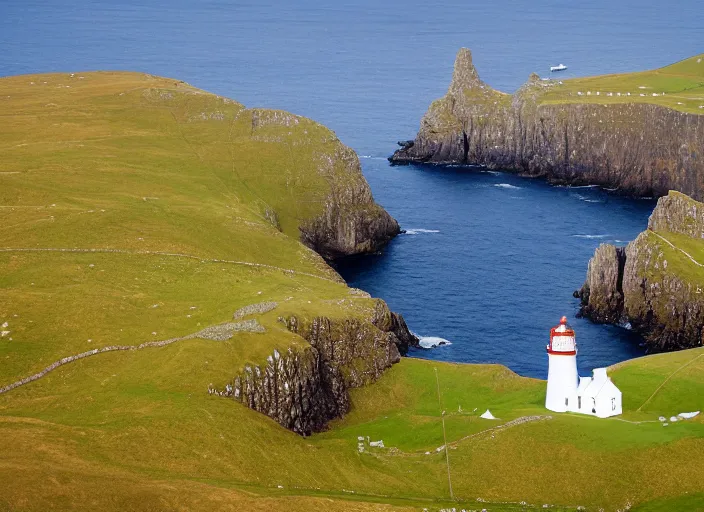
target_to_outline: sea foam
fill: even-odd
[[[609,234],[600,234],[596,235],[584,234],[575,234],[571,236],[578,238],[591,239],[601,239],[610,236]]]
[[[503,188],[508,189],[521,189],[521,187],[520,187],[505,183],[500,183],[498,184],[494,184],[495,187]]]
[[[596,199],[590,199],[580,194],[576,194],[575,197],[580,200],[585,202],[592,203],[602,203],[603,201]]]
[[[437,230],[425,229],[421,228],[417,228],[415,229],[409,229],[405,230],[405,234],[410,235],[427,234],[438,233],[441,231]]]
[[[450,341],[440,337],[435,337],[430,336],[426,337],[419,337],[419,343],[421,347],[429,349],[430,348],[435,348],[439,346],[445,346],[453,344]],[[439,345],[442,343],[444,345]]]

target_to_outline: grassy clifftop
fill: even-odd
[[[129,348],[96,354],[59,366],[39,379],[0,394],[0,510],[145,510],[178,509],[235,510],[475,510],[574,510],[579,506],[612,510],[632,504],[701,504],[702,417],[663,427],[656,417],[703,408],[701,349],[631,361],[613,370],[614,379],[624,392],[624,417],[607,420],[549,413],[543,408],[544,382],[523,378],[498,365],[458,365],[403,359],[371,386],[350,390],[350,412],[324,433],[302,438],[240,403],[207,391],[226,387],[247,365],[255,374],[273,354],[309,350],[315,341],[321,352],[341,353],[353,362],[343,379],[365,381],[382,370],[360,355],[379,351],[356,337],[340,345],[341,326],[355,326],[353,334],[371,332],[376,343],[388,338],[389,315],[379,315],[379,303],[347,287],[321,257],[299,241],[301,224],[324,211],[330,189],[355,180],[354,159],[328,129],[283,112],[253,110],[171,80],[127,72],[0,78],[0,99],[5,128],[0,133],[0,387],[36,373],[64,357],[108,347]],[[500,420],[490,421],[477,417],[488,407]],[[283,323],[296,318],[304,339]],[[385,448],[370,447],[368,440],[384,440]]]
[[[697,114],[704,114],[704,54],[700,54],[670,65],[654,70],[560,80],[557,76],[547,83],[542,84],[546,92],[541,98],[542,103],[586,103],[609,104],[630,102],[654,104],[667,107],[675,110]]]
[[[324,214],[333,187],[368,190],[353,152],[341,144],[330,130],[310,120],[279,111],[248,110],[235,101],[209,94],[177,81],[134,73],[90,73],[70,75],[35,75],[0,79],[0,100],[4,125],[0,137],[0,256],[1,274],[0,323],[8,321],[10,334],[2,338],[3,384],[31,373],[64,356],[114,344],[132,344],[191,334],[210,324],[226,320],[237,307],[265,300],[293,302],[347,296],[347,288],[322,258],[299,242],[301,226]],[[355,208],[389,217],[369,197]]]

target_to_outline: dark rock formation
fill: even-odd
[[[290,349],[282,355],[277,350],[269,358],[263,369],[259,366],[245,366],[244,371],[234,379],[233,385],[227,387],[227,394],[251,408],[269,416],[284,427],[303,435],[322,430],[330,419],[342,416],[349,408],[349,398],[344,381],[337,367],[321,359],[318,351],[312,347],[301,349]]]
[[[400,232],[399,224],[380,206],[374,200],[369,186],[362,173],[358,157],[354,151],[340,143],[334,156],[329,160],[323,162],[322,167],[329,167],[322,174],[335,177],[328,180],[330,189],[323,213],[313,219],[303,222],[300,227],[302,241],[326,259],[331,260],[354,255],[374,253],[378,251]]]
[[[581,313],[598,323],[620,323],[623,309],[623,293],[622,284],[625,261],[625,249],[608,244],[601,244],[596,250],[594,255],[589,262],[586,281],[577,295],[582,301],[583,305]]]
[[[673,189],[704,200],[704,116],[684,113],[653,104],[635,103],[588,104],[584,103],[540,103],[546,87],[535,74],[512,96],[494,90],[480,80],[468,49],[461,49],[457,56],[452,80],[447,95],[432,103],[424,117],[414,143],[402,147],[389,159],[395,163],[460,163],[512,170],[522,175],[547,178],[551,182],[573,184],[597,184],[636,196],[661,196]]]
[[[309,321],[295,316],[281,319],[290,331],[303,337],[310,345],[303,348],[289,348],[283,355],[277,351],[268,357],[265,366],[247,365],[224,390],[225,394],[270,417],[286,428],[303,435],[324,430],[331,419],[340,417],[349,410],[348,388],[359,387],[377,380],[384,371],[400,360],[400,350],[407,351],[409,345],[417,345],[418,341],[408,330],[402,317],[390,311],[383,301],[378,299],[371,318],[341,318],[316,317]]]
[[[642,233],[625,248],[618,249],[608,244],[601,245],[589,263],[586,282],[578,293],[582,301],[582,313],[596,322],[622,324],[629,323],[635,331],[643,335],[649,352],[675,350],[700,346],[703,340],[704,318],[704,268],[693,261],[689,254],[677,246],[690,240],[704,238],[704,205],[676,192],[672,192],[667,196],[660,199],[649,220],[648,230]]]

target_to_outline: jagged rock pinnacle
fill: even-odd
[[[471,50],[467,48],[461,48],[458,52],[455,62],[452,80],[449,89],[449,93],[455,94],[465,89],[482,83],[476,69],[473,64]]]

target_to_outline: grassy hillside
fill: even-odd
[[[451,503],[447,473],[441,411],[445,411],[445,427],[454,496],[461,506],[476,507],[478,497],[489,510],[524,509],[516,503],[614,509],[655,500],[678,499],[701,490],[701,465],[704,461],[704,425],[701,418],[662,426],[656,417],[702,408],[704,356],[702,349],[649,357],[622,364],[612,374],[624,393],[626,413],[620,418],[603,420],[575,415],[550,414],[543,408],[544,382],[519,377],[500,366],[440,364],[408,359],[392,368],[376,385],[353,391],[353,411],[329,431],[306,439],[285,431],[269,419],[235,403],[200,391],[210,382],[224,376],[259,335],[243,334],[226,343],[193,340],[150,351],[117,354],[78,362],[43,379],[0,397],[0,448],[6,455],[0,463],[0,475],[8,485],[3,497],[7,508],[44,509],[49,502],[71,509],[88,500],[103,509],[141,508],[147,503],[228,510],[258,504],[275,509],[307,510],[323,497],[327,506],[345,508],[338,500],[352,500],[371,510],[382,503],[418,510],[421,506],[436,510]],[[383,440],[387,448],[358,450],[358,435]],[[477,417],[488,407],[501,420],[491,421]],[[687,363],[692,363],[677,373],[649,400],[666,378]],[[114,482],[108,495],[100,492],[107,481]],[[520,417],[534,420],[512,425],[508,423]]]
[[[188,335],[230,319],[237,308],[266,300],[279,303],[272,311],[249,315],[264,327],[264,333],[239,332],[226,342],[193,337],[166,345],[97,354],[62,366],[31,383],[0,395],[0,510],[369,510],[531,510],[553,505],[551,510],[616,509],[641,503],[649,511],[672,504],[700,505],[704,441],[703,418],[662,426],[656,417],[704,408],[704,348],[645,358],[618,365],[612,375],[625,394],[623,418],[603,420],[567,414],[549,414],[543,407],[545,382],[523,378],[497,365],[459,365],[404,359],[373,385],[352,391],[352,411],[324,433],[304,438],[232,400],[206,393],[210,384],[221,389],[246,362],[260,362],[274,350],[306,343],[286,330],[278,318],[286,315],[344,317],[367,315],[375,303],[350,291],[321,258],[298,242],[298,225],[321,209],[331,179],[349,179],[333,157],[341,147],[331,132],[316,123],[281,112],[255,111],[172,80],[127,73],[96,73],[81,75],[43,75],[0,79],[3,128],[0,133],[0,322],[7,333],[0,338],[0,387],[39,371],[62,357],[112,345],[134,345]],[[358,436],[383,441],[386,448],[358,447]],[[478,418],[489,407],[499,421]]]
[[[550,82],[540,82],[546,92],[541,98],[542,103],[597,103],[604,104],[629,102],[657,104],[681,111],[698,114],[704,114],[704,53],[656,70],[559,80],[559,74],[552,74]]]

